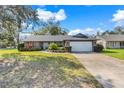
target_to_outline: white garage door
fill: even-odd
[[[85,42],[79,41],[81,42],[74,41],[76,42],[72,41],[71,40],[70,45],[72,48],[72,52],[88,52],[92,51],[92,42],[88,42],[84,41]]]

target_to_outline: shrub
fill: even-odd
[[[21,48],[20,51],[41,51],[43,49],[39,48],[29,48],[31,49],[27,48],[23,47],[25,48]]]
[[[51,50],[57,50],[58,48],[57,44],[56,43],[52,43],[50,44],[48,49]]]
[[[94,46],[94,52],[102,52],[104,47],[103,46],[103,45],[98,44]]]
[[[39,48],[32,48],[29,50],[34,51],[39,51],[43,49]]]
[[[65,50],[65,48],[63,47],[58,47],[58,50]]]
[[[71,52],[71,47],[65,47],[65,50],[69,52]]]
[[[18,50],[21,51],[22,51],[24,47],[24,43],[20,43],[19,45],[18,43]]]
[[[58,47],[63,47],[63,45],[59,44]]]

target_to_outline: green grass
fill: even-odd
[[[124,60],[124,49],[107,49],[103,51],[103,54],[116,58]]]
[[[35,79],[32,81],[28,81],[31,86],[31,84],[35,85],[32,87],[102,87],[96,80],[82,65],[74,56],[68,53],[45,53],[38,51],[31,51],[19,52],[19,51],[15,49],[10,49],[12,50],[0,50],[0,56],[1,58],[7,60],[5,59],[12,61],[10,60],[15,59],[17,63],[23,62],[28,64],[25,64],[23,68],[18,69],[12,76],[11,73],[13,72],[7,72],[7,74],[3,75],[4,74],[0,74],[0,78],[1,76],[4,82],[5,81],[4,78],[6,78],[7,82],[9,82],[10,85],[5,86],[8,87],[18,87],[16,86],[14,85],[20,85],[19,87],[23,87],[23,83],[26,83],[27,78],[29,78],[33,77],[33,75],[37,74],[37,79]],[[18,84],[15,80],[11,80],[11,78],[15,78],[16,79],[18,78],[18,81],[21,82],[22,85]],[[12,67],[10,71],[13,71]],[[24,74],[22,73],[26,73],[26,77]],[[1,72],[4,73],[6,72]],[[49,80],[49,84],[48,81],[48,80]],[[39,71],[41,72],[38,72]],[[27,73],[28,72],[30,73]],[[33,83],[34,82],[36,83]],[[24,84],[25,85],[27,84]]]
[[[0,50],[0,55],[11,54],[15,53],[18,54],[22,55],[23,56],[43,56],[41,57],[45,56],[43,57],[48,56],[61,56],[69,58],[71,58],[75,57],[67,53],[45,53],[38,51],[23,51],[21,52],[16,49],[9,49],[11,50],[7,49],[8,50],[4,49],[4,50]]]

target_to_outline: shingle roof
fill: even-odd
[[[119,35],[109,35],[103,36],[101,37],[107,41],[124,41],[124,35],[117,34]]]
[[[72,37],[83,38],[87,38],[89,37],[81,33],[79,33],[75,35]]]
[[[66,35],[32,35],[23,40],[24,41],[58,41],[71,40],[85,40],[83,41],[87,40],[91,40],[89,41],[93,40],[97,40],[93,38],[77,38],[72,36]]]

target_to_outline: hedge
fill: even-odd
[[[102,52],[104,48],[103,45],[98,44],[94,46],[94,52]]]

